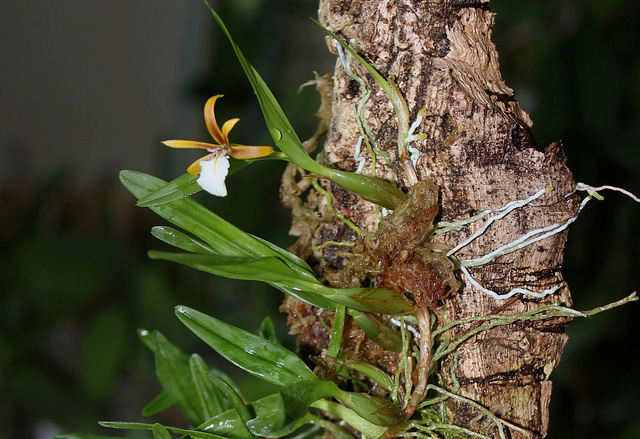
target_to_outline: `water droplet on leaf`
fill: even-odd
[[[276,141],[280,140],[282,138],[282,134],[281,131],[275,128],[271,128],[270,131],[273,138]]]

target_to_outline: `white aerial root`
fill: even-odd
[[[611,190],[623,193],[637,202],[640,203],[640,198],[639,198],[630,192],[624,189],[608,185],[605,185],[597,187],[593,187],[584,183],[577,183],[573,193],[577,191],[586,191],[591,196],[599,200],[603,200],[605,198],[596,192],[602,190]]]
[[[521,294],[538,298],[542,298],[557,291],[561,288],[560,284],[539,292],[517,287],[504,294],[500,294],[485,287],[472,277],[467,268],[479,266],[486,264],[498,257],[518,250],[554,235],[564,230],[577,219],[581,211],[592,198],[600,200],[605,199],[596,191],[605,189],[620,192],[640,203],[640,199],[633,194],[623,189],[608,185],[596,187],[577,182],[575,189],[568,196],[578,191],[586,191],[587,195],[582,201],[576,214],[570,218],[561,222],[530,231],[524,235],[480,257],[466,260],[457,260],[454,254],[472,242],[484,233],[490,225],[504,217],[514,210],[526,206],[554,188],[548,188],[542,189],[526,199],[511,201],[499,209],[491,210],[486,210],[468,219],[451,222],[441,222],[436,224],[433,233],[444,233],[456,230],[460,230],[462,226],[478,221],[493,213],[499,213],[488,218],[484,225],[477,230],[468,238],[446,253],[459,267],[463,275],[470,284],[480,291],[497,299],[507,299],[517,294]]]
[[[405,327],[413,334],[415,339],[419,340],[420,338],[420,332],[412,326],[406,322],[403,324],[407,326]],[[403,323],[395,318],[391,317],[393,318],[390,318],[390,322],[396,326],[401,327]]]
[[[358,166],[355,172],[357,174],[361,174],[366,161],[366,158],[361,156],[361,148],[364,137],[360,135],[357,142],[355,146],[354,156],[354,160],[358,163]]]
[[[405,138],[406,146],[410,154],[410,160],[415,168],[419,159],[423,153],[418,149],[412,146],[411,144],[413,141],[420,140],[427,138],[427,134],[414,134],[415,130],[420,126],[426,113],[426,108],[422,108],[418,113],[416,118],[410,127]]]

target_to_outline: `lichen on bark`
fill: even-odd
[[[424,191],[424,213],[424,227],[411,228],[400,214],[385,222],[374,206],[325,181],[319,182],[331,197],[322,196],[301,179],[292,177],[297,172],[291,167],[283,188],[284,198],[294,209],[294,233],[302,237],[295,250],[316,267],[318,276],[335,285],[347,286],[369,281],[397,290],[410,290],[416,286],[398,272],[403,263],[414,272],[413,281],[430,272],[424,259],[435,253],[421,250],[433,220],[452,221],[467,218],[487,209],[496,209],[548,187],[555,189],[534,202],[509,214],[456,254],[456,258],[472,260],[531,231],[567,220],[578,212],[577,196],[566,196],[576,187],[558,142],[539,152],[530,133],[531,120],[502,79],[491,31],[494,17],[486,2],[470,1],[351,0],[321,0],[319,12],[320,23],[353,45],[383,76],[396,82],[414,119],[423,108],[425,116],[416,132],[428,134],[425,139],[415,141],[413,161]],[[556,318],[534,322],[524,321],[483,331],[462,344],[454,354],[445,356],[439,364],[445,387],[459,386],[458,394],[477,402],[510,424],[510,438],[546,436],[551,385],[549,375],[558,362],[567,338],[563,329],[568,320]],[[419,305],[437,309],[449,321],[494,313],[517,314],[551,303],[571,305],[569,290],[560,273],[566,231],[469,270],[476,280],[502,294],[518,286],[538,290],[560,284],[559,291],[540,300],[522,296],[508,303],[479,292],[466,281],[459,290],[441,268],[434,270],[449,281],[447,293]],[[332,111],[326,143],[320,159],[327,165],[355,172],[354,147],[361,132],[356,108],[365,92],[337,61],[333,78]],[[384,152],[390,160],[378,160],[375,175],[394,180],[407,191],[413,189],[397,160],[397,121],[388,98],[363,67],[352,61],[350,67],[372,91],[362,109],[377,149]],[[304,353],[319,360],[327,344],[331,313],[325,311],[320,319],[318,310],[287,300],[284,305]],[[398,353],[377,349],[348,319],[343,351],[377,364],[390,373],[397,373]],[[453,399],[447,404],[452,423],[495,437],[496,427],[471,405]],[[452,249],[483,224],[480,220],[453,232],[429,237],[429,245]],[[396,227],[395,248],[385,253],[377,250],[376,227]],[[363,230],[362,238],[330,212],[336,211]],[[373,156],[360,152],[365,161],[362,172],[372,172]],[[452,329],[453,340],[469,330],[470,324]],[[306,189],[310,191],[304,200],[295,197]],[[401,226],[393,222],[393,218],[403,218]],[[335,51],[335,42],[328,39],[329,47]],[[414,230],[400,239],[403,230]]]

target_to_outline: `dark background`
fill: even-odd
[[[151,355],[136,338],[136,328],[158,329],[188,352],[198,351],[224,369],[228,366],[208,351],[173,315],[174,305],[185,304],[252,331],[266,314],[276,319],[280,337],[293,346],[278,310],[281,294],[259,284],[219,279],[172,264],[146,260],[146,250],[162,247],[150,237],[149,228],[161,221],[150,212],[133,207],[134,200],[117,182],[119,169],[137,169],[170,179],[180,175],[196,155],[163,147],[158,141],[167,138],[207,139],[201,111],[207,97],[224,92],[218,107],[219,119],[242,117],[231,138],[246,143],[269,142],[257,104],[234,56],[201,1],[115,0],[107,3],[67,0],[58,2],[22,2],[0,7],[0,232],[0,437],[41,439],[71,430],[110,433],[96,426],[96,419],[141,420],[140,409],[158,392]],[[504,77],[534,120],[534,133],[540,148],[561,138],[575,179],[594,185],[612,184],[640,194],[640,4],[634,0],[493,0],[490,7],[497,12],[494,38],[499,50]],[[552,375],[554,388],[549,438],[640,438],[640,386],[635,321],[639,315],[637,303],[586,320],[574,321],[568,329],[570,339],[560,365]],[[302,138],[313,132],[318,98],[310,88],[296,94],[299,85],[333,68],[334,58],[324,50],[324,36],[307,18],[316,15],[316,0],[236,0],[213,2],[242,49],[275,92]],[[605,202],[592,201],[571,228],[563,272],[570,284],[577,309],[588,309],[624,297],[639,287],[640,206],[620,194],[605,192]],[[226,219],[248,231],[286,247],[294,241],[287,234],[290,214],[278,204],[277,194],[282,163],[262,163],[229,178],[227,199],[199,198]],[[240,373],[234,375],[252,398],[267,391]],[[162,421],[177,423],[170,411]]]

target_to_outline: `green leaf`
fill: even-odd
[[[303,417],[298,418],[279,428],[272,428],[265,424],[260,423],[256,418],[256,423],[251,423],[249,427],[250,430],[253,434],[264,437],[283,437],[292,433],[306,424],[313,422],[318,419],[318,418],[310,413],[306,413]]]
[[[383,371],[377,367],[363,361],[353,360],[348,359],[343,363],[346,367],[360,372],[377,383],[383,388],[388,391],[391,391],[394,386],[393,380]]]
[[[126,439],[123,437],[107,436],[90,434],[78,433],[67,433],[63,434],[55,435],[54,439]]]
[[[155,213],[206,242],[217,254],[242,257],[251,256],[263,256],[265,252],[273,253],[270,249],[252,238],[247,234],[216,215],[201,205],[190,199],[186,198],[169,203],[150,207]],[[162,186],[165,182],[158,178],[146,174],[133,171],[121,171],[120,176],[122,182],[129,191],[137,198],[141,198]]]
[[[254,258],[252,259],[214,255],[185,254],[153,251],[148,254],[153,259],[162,259],[184,264],[203,271],[230,278],[244,280],[253,280],[265,282],[301,300],[326,309],[335,309],[335,303],[363,311],[388,314],[398,314],[412,312],[414,308],[414,304],[405,298],[403,294],[393,291],[379,288],[358,288],[336,289],[322,285],[317,279],[303,277],[289,268],[280,260],[273,257]]]
[[[305,415],[309,406],[316,401],[325,398],[340,397],[343,393],[333,381],[321,380],[317,378],[313,379],[299,380],[283,387],[280,392],[286,407],[287,417],[295,419],[299,418]]]
[[[149,331],[144,329],[139,329],[138,331],[138,335],[139,337],[143,342],[150,350],[155,351],[155,335],[153,331]]]
[[[405,314],[414,311],[415,305],[402,294],[397,292],[380,288],[334,288],[325,287],[324,296],[339,304],[358,310],[376,313],[387,314]]]
[[[317,173],[330,179],[338,185],[347,190],[361,197],[365,200],[374,203],[391,210],[395,209],[408,200],[408,196],[397,187],[390,183],[377,177],[353,173],[346,171],[323,167],[323,171]]]
[[[306,275],[307,271],[311,276],[311,277],[315,278],[313,272],[305,261],[296,255],[264,239],[254,235],[248,234],[253,238],[272,250],[275,254],[279,255],[281,260],[286,263],[289,267],[302,274]],[[295,269],[294,266],[302,268],[303,272]]]
[[[347,311],[358,325],[375,343],[384,348],[396,352],[402,352],[402,337],[400,333],[389,325],[380,317],[376,315],[364,313],[353,309],[348,309]]]
[[[341,391],[341,395],[336,397],[345,405],[366,420],[376,425],[383,426],[392,426],[397,424],[404,419],[402,411],[390,401],[386,399],[362,393]]]
[[[243,69],[252,86],[260,104],[267,126],[275,143],[293,163],[312,173],[318,174],[329,178],[342,187],[360,196],[366,200],[383,206],[389,209],[393,209],[404,202],[408,198],[400,189],[386,181],[373,177],[341,171],[324,167],[310,157],[273,94],[253,66],[249,63],[233,40],[222,20],[214,10],[209,6],[211,12],[228,38]]]
[[[131,422],[100,421],[99,425],[109,428],[132,430],[143,430],[152,431],[155,424]],[[229,439],[230,436],[220,436],[209,432],[194,430],[190,430],[169,426],[165,426],[166,430],[172,433],[184,435],[191,437],[207,439]]]
[[[312,380],[317,378],[298,356],[279,345],[189,308],[179,305],[176,309],[177,316],[188,328],[225,358],[239,367],[256,376],[269,382],[280,385],[290,384],[302,380]]]
[[[283,344],[278,340],[273,322],[271,318],[268,316],[263,319],[260,327],[258,335],[261,337],[279,345]]]
[[[234,399],[227,394],[231,392],[241,401],[245,400],[245,399],[237,385],[233,382],[229,376],[216,368],[206,364],[208,368],[207,378],[210,379],[213,377],[223,382],[224,386],[218,385],[218,381],[214,381],[214,384],[225,396],[230,401]],[[155,351],[156,347],[155,338],[155,331],[139,330],[139,336],[150,350]],[[189,364],[190,359],[187,355],[180,351],[180,355],[184,364]],[[155,398],[159,400],[162,394]],[[159,405],[162,402],[158,402]]]
[[[314,403],[313,407],[326,411],[336,416],[349,425],[367,437],[380,438],[387,430],[387,429],[379,425],[374,424],[356,413],[355,411],[335,402],[327,400],[321,400]],[[337,432],[340,436],[345,437],[344,432]]]
[[[228,30],[222,20],[214,10],[208,5],[211,12],[228,38],[232,47],[250,82],[259,101],[267,125],[274,141],[280,150],[284,152],[289,159],[297,165],[309,170],[313,169],[312,172],[316,172],[322,167],[318,163],[309,156],[273,94],[257,72],[246,59],[239,48],[233,40]]]
[[[335,439],[354,439],[354,437],[347,432],[343,430],[347,435],[334,434],[336,433],[329,428],[325,429],[319,425],[326,423],[337,428],[337,425],[312,415],[309,415],[311,425],[302,429],[294,435],[287,436],[287,439],[324,439],[326,431],[332,434]]]
[[[158,423],[157,423],[153,425],[152,430],[153,435],[154,439],[171,439],[171,436],[167,430],[164,426]]]
[[[169,395],[164,391],[158,395],[148,404],[143,408],[142,413],[143,416],[151,416],[160,412],[170,407],[173,403],[173,402]]]
[[[231,439],[253,439],[254,437],[247,428],[242,418],[236,409],[231,409],[205,421],[205,423],[198,427],[198,430],[213,434],[220,435],[223,437]]]
[[[285,404],[280,394],[276,393],[255,401],[250,404],[256,416],[245,424],[249,431],[253,434],[261,436],[276,437],[280,437],[280,434],[275,435],[272,433],[278,431],[284,426],[286,415]]]
[[[213,384],[208,372],[209,367],[199,355],[195,354],[190,357],[189,364],[192,377],[203,408],[203,414],[206,419],[210,418],[231,408],[229,405],[225,404],[224,397],[218,389]]]
[[[409,133],[409,111],[407,103],[397,85],[391,80],[386,79],[370,64],[347,44],[336,35],[324,27],[318,21],[313,20],[316,24],[328,34],[335,39],[340,46],[351,53],[365,67],[376,82],[383,90],[390,100],[393,107],[396,113],[398,126],[398,140],[397,144],[400,157],[406,160],[408,155],[406,140]]]
[[[192,378],[188,360],[185,354],[158,332],[154,330],[153,335],[153,351],[155,355],[156,373],[161,384],[173,402],[192,425],[199,425],[206,419],[204,415],[204,410],[201,403],[201,399],[195,386]]]
[[[230,256],[192,254],[194,253],[178,253],[155,251],[150,251],[148,256],[152,259],[162,259],[188,265],[194,268],[214,274],[234,279],[247,280],[254,280],[271,283],[301,283],[308,281],[302,278],[279,259],[272,257],[249,258]],[[319,282],[314,278],[315,283]]]
[[[138,201],[137,205],[141,207],[148,207],[155,206],[171,202],[194,194],[202,190],[201,186],[197,182],[199,175],[194,176],[186,173],[152,192]],[[238,160],[230,157],[230,166],[228,172],[228,176],[232,175],[245,167],[251,163],[256,161],[277,159],[288,161],[287,157],[280,153],[274,153],[269,156],[246,160]]]
[[[236,391],[236,388],[223,379],[213,374],[208,374],[207,378],[224,396],[229,402],[230,408],[236,411],[240,417],[243,423],[245,423],[251,419],[251,416],[248,409],[245,404],[243,399],[238,391]]]
[[[161,259],[181,263],[205,272],[235,279],[260,281],[265,282],[300,300],[325,309],[332,309],[336,306],[332,301],[320,296],[316,292],[333,292],[322,285],[314,278],[309,278],[293,271],[279,259],[273,257],[251,258],[233,257],[214,255],[201,255],[151,251],[148,256],[153,259]]]
[[[119,429],[134,430],[150,430],[153,428],[153,424],[142,423],[134,422],[110,421],[99,421],[98,424],[104,427],[109,428]]]
[[[153,236],[162,241],[176,247],[189,252],[203,254],[207,254],[216,253],[209,246],[173,228],[166,226],[156,226],[152,228],[151,232]]]
[[[389,96],[393,93],[392,88],[389,82],[370,64],[361,56],[347,44],[343,41],[337,35],[326,28],[316,20],[312,18],[312,21],[325,32],[330,36],[336,40],[343,48],[351,53],[367,70],[374,79],[383,89],[385,93]]]
[[[327,350],[327,355],[332,358],[336,358],[340,351],[341,344],[345,318],[346,310],[344,306],[341,305],[336,308],[336,311],[334,317],[333,324],[329,346]]]
[[[304,415],[310,405],[324,398],[336,398],[363,418],[372,423],[382,426],[393,426],[403,419],[401,410],[390,401],[383,398],[372,396],[364,393],[348,392],[341,389],[332,381],[317,380],[301,380],[286,386],[281,390],[287,411],[287,416],[298,418]]]
[[[211,367],[207,376],[213,382],[216,387],[225,397],[230,402],[231,406],[237,406],[236,402],[238,401],[243,402],[247,400],[240,389],[230,377],[215,367]]]
[[[194,176],[187,173],[162,186],[145,196],[138,201],[137,205],[141,207],[148,207],[168,203],[188,196],[203,190],[196,180],[200,177],[197,175]]]
[[[280,259],[291,268],[303,276],[315,279],[311,268],[299,258],[282,249],[277,251],[273,249],[274,245],[267,245],[262,241],[244,232],[221,218],[193,200],[184,198],[170,203],[149,207],[156,213],[163,218],[197,237],[209,245],[215,253],[226,256],[253,257],[273,256]],[[139,199],[152,192],[165,184],[163,180],[150,175],[134,171],[120,171],[121,182],[133,195]]]

